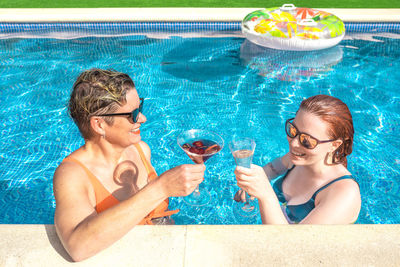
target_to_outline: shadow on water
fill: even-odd
[[[46,224],[47,225],[44,225],[48,239],[50,243],[57,253],[62,256],[65,260],[69,262],[73,262],[72,258],[69,255],[63,246],[56,232],[55,227],[54,225],[50,225]]]
[[[331,67],[341,62],[343,55],[342,47],[338,46],[322,50],[312,51],[289,51],[272,49],[256,45],[247,40],[245,40],[240,48],[240,58],[242,65],[243,65],[258,72],[259,75],[270,78],[287,81],[307,80],[311,77],[315,77],[328,72],[332,69]]]
[[[232,77],[241,73],[243,69],[238,59],[237,51],[238,43],[235,41],[233,45],[220,38],[197,38],[195,39],[188,39],[186,40],[168,53],[164,55],[162,65],[162,70],[167,73],[179,78],[186,79],[194,82],[198,82],[224,79],[224,77]],[[239,38],[238,42],[242,40]]]
[[[124,46],[138,46],[151,45],[153,44],[162,42],[162,40],[160,39],[149,38],[145,38],[145,36],[143,36],[143,39],[125,40],[120,41],[120,44]]]

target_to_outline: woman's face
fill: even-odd
[[[140,129],[141,125],[147,121],[146,117],[140,112],[136,123],[133,123],[132,119],[127,116],[114,116],[114,122],[112,126],[107,126],[106,132],[106,136],[107,140],[111,143],[119,144],[123,147],[126,147],[132,144],[137,143],[141,140]],[[135,109],[139,108],[140,100],[136,90],[133,89],[126,92],[126,104],[118,108],[114,113],[131,113]]]
[[[299,141],[299,135],[295,136],[297,137],[291,138],[287,136],[289,147],[291,159],[294,165],[313,165],[325,161],[326,156],[329,152],[333,151],[332,142],[318,144],[314,149],[308,149],[301,145]],[[308,112],[304,111],[300,109],[297,113],[295,119],[291,122],[296,127],[298,131],[312,136],[321,141],[332,139],[327,134],[329,125],[319,117]]]

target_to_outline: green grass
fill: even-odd
[[[57,0],[0,0],[0,8],[84,8],[107,7],[267,7],[280,6],[285,3],[292,3],[299,7],[328,8],[400,8],[400,0],[315,0],[281,1],[272,0],[268,1],[262,0],[247,0],[243,1],[233,0],[195,0],[191,1],[185,0],[85,0],[67,0],[63,1]]]

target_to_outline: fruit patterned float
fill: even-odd
[[[336,16],[328,12],[307,8],[298,8],[291,4],[286,4],[279,8],[271,8],[255,11],[247,15],[242,22],[242,31],[246,38],[255,44],[275,49],[299,51],[307,51],[323,49],[337,45],[343,38],[345,34],[345,30],[344,23]]]

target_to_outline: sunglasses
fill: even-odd
[[[100,116],[129,116],[128,120],[129,119],[132,123],[137,123],[137,122],[139,118],[140,113],[142,113],[143,106],[144,100],[144,98],[138,98],[140,99],[140,103],[139,108],[134,109],[132,112],[124,113],[115,113],[107,114],[97,115]]]
[[[285,130],[288,137],[293,138],[294,138],[299,135],[299,141],[302,146],[308,149],[314,149],[318,144],[330,142],[334,141],[334,139],[330,140],[323,140],[321,141],[314,137],[308,134],[300,132],[293,123],[290,122],[295,118],[291,118],[291,119],[286,120],[285,126]]]

